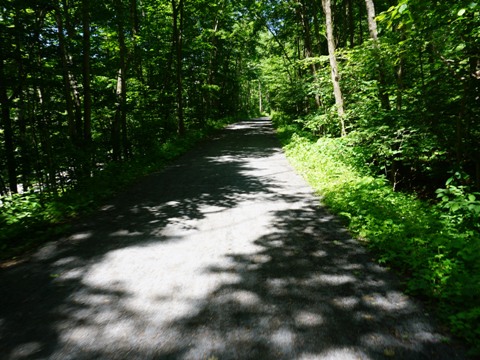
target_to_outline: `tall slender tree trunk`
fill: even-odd
[[[18,104],[17,102],[18,112],[19,142],[21,163],[21,176],[23,189],[24,191],[29,188],[30,184],[31,164],[28,154],[27,127],[25,110],[26,106],[25,101],[25,95],[23,81],[20,80],[18,85],[19,89],[18,94]],[[15,16],[14,20],[15,28],[15,38],[16,48],[15,55],[18,68],[19,79],[25,79],[26,77],[26,73],[23,58],[22,49],[24,48],[23,41],[22,25],[20,20],[20,16],[22,13],[22,9],[17,5],[15,9]]]
[[[261,83],[262,82],[258,81],[258,85],[259,101],[259,114],[262,114],[263,112],[263,105],[262,88]]]
[[[404,84],[403,86],[404,70],[404,59],[402,55],[400,55],[400,57],[398,65],[396,71],[397,93],[396,96],[396,110],[400,111],[402,109],[403,105],[403,92]]]
[[[40,144],[43,155],[44,167],[46,171],[46,180],[44,183],[50,192],[55,193],[57,188],[55,159],[54,158],[54,151],[51,139],[51,115],[47,108],[49,96],[47,91],[46,82],[42,71],[43,63],[43,55],[44,51],[41,33],[44,23],[45,17],[47,14],[47,10],[42,8],[38,11],[36,24],[34,32],[35,46],[33,53],[35,54],[35,67],[40,71],[34,77],[33,87],[37,97],[38,111],[34,109],[33,114],[34,121],[38,126],[38,131],[40,138]]]
[[[364,36],[363,31],[364,33],[363,26],[363,10],[362,12],[363,7],[359,5],[358,10],[358,22],[357,20],[358,26],[358,32],[359,38],[358,44],[362,45],[364,40]]]
[[[83,0],[82,15],[83,45],[83,97],[84,95],[83,104],[83,135],[84,145],[88,154],[90,147],[92,138],[91,137],[91,111],[92,107],[91,86],[90,48],[91,37],[90,32],[90,0]]]
[[[3,52],[0,50],[0,94],[1,116],[1,124],[4,131],[4,137],[7,165],[8,179],[10,192],[14,193],[18,192],[16,162],[15,157],[14,138],[11,119],[10,116],[10,105],[6,86],[7,82],[5,78]],[[0,49],[3,49],[1,38],[0,36]]]
[[[123,75],[121,66],[117,73],[116,99],[116,109],[112,125],[112,139],[111,137],[112,145],[112,154],[113,160],[117,161],[121,161],[121,127],[122,105],[122,92],[122,81]]]
[[[471,109],[469,110],[467,136],[471,139],[476,137],[472,132],[472,128],[479,119],[472,114],[477,114],[480,110],[480,105],[478,99],[480,99],[480,51],[479,47],[474,45],[475,41],[472,39],[468,43],[467,51],[469,58],[469,66],[468,71],[469,75],[467,85],[468,92],[464,95],[468,96],[467,100]],[[477,190],[480,190],[480,160],[477,153],[469,156],[475,165],[475,186]],[[473,29],[469,29],[470,34],[474,33]]]
[[[220,10],[215,17],[214,26],[212,30],[211,41],[211,49],[210,53],[208,70],[207,81],[206,79],[208,85],[214,85],[216,81],[216,75],[218,68],[218,60],[217,58],[219,47],[217,36],[218,30],[219,29],[221,12],[222,12],[225,5],[224,1]],[[205,111],[201,111],[209,117],[212,116],[214,108],[216,108],[214,99],[211,95],[211,91],[206,89],[205,94],[206,94],[205,99],[206,107]]]
[[[334,90],[334,94],[337,111],[340,120],[341,132],[341,136],[346,136],[346,130],[344,120],[344,104],[343,97],[340,85],[340,77],[335,53],[336,49],[335,44],[333,33],[333,27],[331,7],[331,0],[322,0],[326,21],[326,27],[329,56],[330,63],[331,69],[331,77],[333,85]]]
[[[83,127],[82,110],[82,101],[79,86],[79,81],[73,72],[74,64],[72,57],[69,52],[68,44],[68,39],[73,39],[77,36],[75,28],[72,24],[70,14],[69,6],[67,0],[62,0],[62,5],[65,20],[64,25],[67,33],[67,37],[65,37],[65,58],[67,62],[67,69],[68,79],[72,93],[73,98],[74,114],[75,120],[74,129],[72,129],[72,140],[76,148],[81,148]]]
[[[314,37],[317,41],[317,43],[316,54],[320,55],[326,52],[322,50],[322,43],[320,33],[320,22],[318,16],[319,11],[318,2],[317,0],[316,0],[312,2],[313,10],[313,21]]]
[[[46,173],[47,181],[47,187],[50,191],[54,192],[57,188],[56,173],[55,164],[53,156],[53,151],[50,133],[50,121],[49,114],[47,114],[45,100],[45,91],[43,83],[43,79],[40,78],[36,86],[38,101],[40,108],[40,115],[37,123],[39,130],[42,150],[45,155],[45,159],[47,174]],[[41,59],[39,56],[37,60],[40,68]]]
[[[353,48],[355,45],[355,40],[354,15],[354,11],[353,0],[347,0],[347,8],[346,6],[347,11],[348,23],[348,27],[350,47]]]
[[[304,33],[304,39],[305,55],[307,59],[314,56],[310,26],[309,19],[307,15],[307,8],[304,2],[301,2],[300,12],[299,14],[303,25]],[[310,66],[310,69],[313,80],[316,81],[317,79],[317,70],[316,65],[313,61]],[[315,91],[315,100],[316,108],[319,109],[321,105],[320,100],[319,94]]]
[[[58,7],[56,7],[55,11],[55,15],[57,26],[60,53],[63,71],[64,91],[64,96],[66,104],[67,116],[68,122],[69,136],[72,141],[75,141],[76,137],[75,118],[74,103],[72,97],[72,91],[71,80],[72,76],[69,69],[69,56],[67,52],[64,33],[63,19]]]
[[[133,59],[131,67],[132,71],[142,83],[144,82],[143,75],[143,71],[142,58],[139,50],[138,41],[138,37],[140,34],[140,19],[138,9],[138,5],[137,0],[131,0],[130,5],[130,15],[132,26],[132,31],[133,53]]]
[[[182,36],[183,26],[183,0],[179,0],[178,5],[176,0],[171,0],[173,21],[173,25],[174,41],[176,56],[176,72],[177,94],[177,130],[178,134],[182,136],[185,134],[185,130],[183,106],[183,94],[182,71],[182,51],[183,41]]]
[[[117,79],[116,96],[116,110],[113,127],[113,156],[115,160],[120,160],[123,152],[124,158],[128,157],[128,142],[126,120],[126,53],[127,53],[125,41],[123,17],[124,15],[122,4],[120,0],[116,0],[117,15],[118,19],[117,24],[118,28],[119,54],[119,67]]]
[[[373,0],[365,0],[369,30],[371,39],[372,39],[374,48],[374,55],[378,63],[379,94],[379,98],[383,109],[387,110],[391,109],[388,93],[386,89],[386,82],[385,65],[380,53],[380,50],[378,42],[378,37],[377,24],[375,18],[375,9],[374,5]]]

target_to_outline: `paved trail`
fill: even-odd
[[[0,358],[12,359],[374,359],[464,359],[459,348],[447,345],[430,320],[417,305],[400,292],[392,275],[370,261],[368,255],[320,204],[302,178],[295,174],[283,154],[267,119],[258,119],[232,125],[164,170],[148,177],[107,205],[98,213],[75,227],[70,236],[48,244],[26,264],[2,271],[0,275]]]

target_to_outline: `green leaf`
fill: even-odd
[[[459,210],[460,208],[459,204],[454,203],[450,206],[450,210],[453,212],[455,212]]]
[[[457,14],[457,16],[463,16],[465,14],[466,10],[465,8],[461,9],[460,9]]]
[[[409,9],[408,8],[408,5],[404,3],[405,4],[403,4],[399,7],[398,12],[401,14],[405,12],[405,10]]]
[[[376,19],[379,23],[380,22],[386,19],[386,14],[384,13],[382,13],[380,14],[376,17]]]

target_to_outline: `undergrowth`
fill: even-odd
[[[95,210],[103,202],[112,197],[137,179],[161,168],[171,160],[183,154],[214,131],[234,121],[232,117],[220,121],[210,122],[202,129],[191,130],[183,137],[176,136],[152,149],[149,156],[111,164],[100,170],[94,171],[91,177],[73,186],[62,191],[52,192],[30,191],[22,194],[0,197],[0,260],[12,259],[23,254],[55,236],[65,232],[69,227],[70,220]]]
[[[392,267],[403,275],[407,292],[423,298],[438,310],[439,316],[447,323],[454,334],[465,339],[471,345],[473,354],[480,355],[480,246],[479,219],[480,209],[479,194],[468,193],[464,187],[455,185],[455,176],[444,188],[437,191],[440,200],[439,204],[432,204],[418,199],[413,195],[393,191],[389,182],[384,178],[371,176],[362,164],[357,151],[349,143],[348,138],[316,138],[277,116],[274,120],[280,138],[289,159],[321,196],[325,204],[344,219],[351,233],[368,246],[376,255],[379,263]]]

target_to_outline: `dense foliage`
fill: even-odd
[[[2,193],[24,191],[30,188],[51,191],[61,190],[110,162],[146,155],[176,132],[184,133],[185,129],[201,127],[209,119],[218,119],[248,108],[248,95],[243,89],[249,72],[241,58],[249,55],[255,30],[238,16],[230,1],[207,2],[113,0],[100,2],[63,0],[58,2],[10,0],[2,3],[0,10],[0,63],[2,144],[0,156],[1,162]]]
[[[335,28],[340,81],[344,100],[345,113],[344,118],[351,145],[355,146],[375,174],[385,174],[395,189],[413,190],[424,196],[433,197],[436,189],[442,187],[455,172],[465,173],[464,184],[478,190],[480,185],[480,121],[480,62],[479,58],[480,30],[479,3],[470,1],[446,2],[403,0],[391,7],[388,1],[376,1],[377,11],[378,38],[374,41],[369,34],[364,1],[338,1],[333,4],[337,24]],[[276,37],[289,39],[283,47],[290,61],[280,51],[272,51],[262,62],[262,81],[268,89],[271,108],[297,118],[303,127],[318,135],[340,136],[340,121],[336,113],[325,41],[325,27],[317,18],[315,2],[291,1],[272,5],[272,9],[282,6],[291,6],[289,13],[292,18],[277,24]]]

